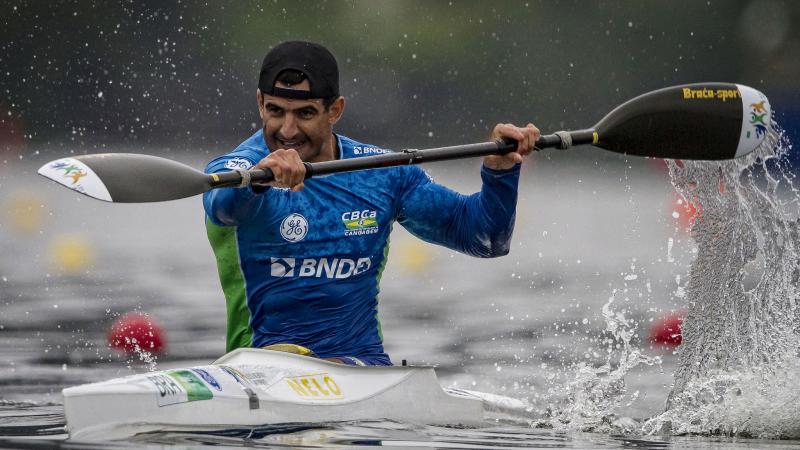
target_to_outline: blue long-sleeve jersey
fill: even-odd
[[[328,175],[307,180],[301,193],[278,188],[257,192],[250,188],[228,188],[209,191],[203,197],[209,239],[215,252],[228,310],[228,349],[244,346],[260,347],[277,343],[291,343],[308,347],[321,357],[349,356],[390,363],[384,351],[377,310],[380,277],[387,260],[390,233],[394,223],[398,222],[421,239],[478,257],[495,257],[508,253],[514,223],[519,167],[501,171],[481,168],[483,184],[480,192],[467,197],[432,181],[425,171],[415,165]],[[270,153],[260,130],[230,153],[212,161],[206,168],[207,173],[250,168]],[[389,152],[336,135],[341,160]]]

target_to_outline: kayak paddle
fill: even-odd
[[[536,142],[537,149],[552,148],[566,149],[578,145],[591,145],[618,153],[659,158],[705,160],[722,160],[736,158],[751,152],[763,141],[770,123],[771,111],[767,96],[752,88],[732,83],[701,83],[669,87],[644,94],[621,105],[609,113],[592,128],[574,131],[562,131],[540,137]],[[274,179],[270,169],[241,170],[212,174],[206,174],[191,167],[165,158],[140,154],[106,153],[63,158],[47,163],[38,170],[39,174],[76,191],[104,201],[130,203],[166,201],[198,195],[215,188],[248,186],[251,182],[268,182]],[[516,141],[501,139],[496,141],[420,150],[407,150],[365,157],[306,164],[306,178],[319,175],[507,153],[517,147]]]

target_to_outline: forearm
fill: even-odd
[[[496,257],[508,254],[515,217],[515,212],[519,174],[519,165],[511,169],[498,171],[482,168],[481,173],[483,184],[480,192],[467,196],[462,195],[434,182],[424,182],[411,189],[404,201],[404,205],[398,218],[401,224],[414,234],[422,239],[477,257]]]
[[[461,220],[455,223],[456,232],[465,238],[463,252],[480,257],[494,257],[506,255],[510,249],[511,238],[514,227],[520,166],[517,165],[507,170],[493,170],[482,166],[481,175],[483,183],[480,193],[468,197],[465,207],[465,215],[468,220]]]
[[[203,202],[206,213],[211,220],[216,224],[222,226],[235,226],[246,222],[256,215],[263,204],[265,195],[255,192],[250,188],[223,188],[210,190],[203,195]]]

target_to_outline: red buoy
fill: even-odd
[[[667,346],[675,347],[680,345],[682,341],[681,326],[685,315],[684,311],[668,313],[657,319],[651,324],[649,332],[649,338],[650,342]]]
[[[676,193],[673,202],[670,206],[671,214],[675,221],[678,228],[684,231],[689,231],[696,221],[700,220],[702,215],[702,206],[697,199],[691,202],[685,200],[681,195]]]
[[[140,351],[156,354],[162,353],[165,348],[165,341],[163,329],[151,316],[140,313],[129,313],[119,317],[112,325],[108,333],[108,341],[110,346],[117,349],[122,350],[129,354],[135,354]]]

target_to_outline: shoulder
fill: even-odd
[[[404,176],[404,177],[411,186],[417,186],[434,182],[432,176],[425,170],[421,167],[417,165],[407,166],[400,167]]]
[[[259,130],[229,153],[218,157],[207,164],[206,168],[206,172],[211,173],[224,170],[246,170],[253,166],[259,161],[268,155],[269,151],[266,146],[263,136],[263,131]]]
[[[393,150],[370,144],[366,144],[341,135],[336,134],[340,147],[341,155],[341,159],[355,158],[362,157],[371,156],[388,153],[393,153]]]
[[[390,153],[394,153],[396,151],[375,145],[363,143],[341,135],[336,134],[341,150],[341,159],[358,158]],[[414,185],[433,181],[432,177],[423,169],[419,166],[413,165],[402,165],[393,167],[377,169],[399,182],[402,185]]]

